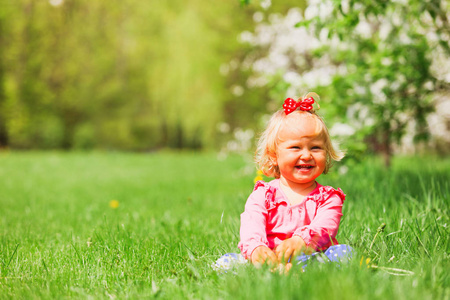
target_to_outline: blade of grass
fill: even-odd
[[[6,267],[8,268],[15,254],[16,253],[19,246],[19,244],[17,244],[13,253],[10,258],[8,263]]]

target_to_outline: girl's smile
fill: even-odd
[[[295,168],[304,173],[305,173],[309,172],[313,167],[314,169],[314,166],[310,164],[300,164],[302,165],[295,166]]]

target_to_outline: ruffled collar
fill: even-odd
[[[269,208],[274,207],[283,202],[289,205],[289,202],[287,198],[280,188],[280,183],[279,179],[275,179],[269,182],[259,181],[255,183],[254,191],[260,188],[264,188],[265,192],[265,199],[266,207]],[[302,203],[295,205],[296,206],[300,205],[305,202],[311,200],[319,203],[323,202],[328,199],[331,195],[336,194],[344,201],[346,196],[340,188],[336,189],[330,186],[324,186],[316,182],[316,188],[307,195]]]

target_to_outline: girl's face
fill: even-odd
[[[280,171],[280,179],[283,184],[295,189],[300,189],[309,187],[314,182],[317,177],[323,173],[326,165],[326,152],[324,148],[325,144],[323,138],[319,138],[316,132],[316,127],[317,121],[313,116],[306,114],[290,114],[287,118],[286,122],[280,129],[279,133],[275,159]]]

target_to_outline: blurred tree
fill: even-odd
[[[42,1],[19,0],[7,2],[2,13],[2,48],[0,81],[4,89],[4,96],[0,96],[0,131],[4,128],[11,148],[98,148],[132,150],[146,150],[164,147],[191,148],[211,147],[217,144],[216,124],[224,118],[222,110],[230,95],[219,72],[220,65],[231,57],[240,46],[236,40],[236,33],[246,26],[246,13],[242,14],[239,3],[220,2],[211,7],[206,0],[180,1],[148,1],[126,0],[121,1],[55,0]]]
[[[245,58],[244,63],[250,66],[255,85],[275,87],[272,98],[279,102],[285,96],[302,95],[307,91],[315,91],[322,95],[322,101],[327,103],[326,118],[338,123],[330,131],[351,136],[346,146],[354,154],[365,151],[367,142],[376,151],[383,153],[386,165],[390,164],[393,145],[401,140],[410,124],[415,125],[415,140],[425,140],[428,135],[426,117],[434,109],[433,95],[449,95],[448,69],[438,67],[449,63],[449,48],[450,32],[447,2],[438,0],[422,1],[418,0],[400,1],[343,1],[313,0],[304,10],[292,9],[285,15],[272,15],[269,22],[260,24],[253,33],[245,33],[244,40],[255,47],[252,55]]]
[[[5,115],[6,107],[6,103],[5,80],[5,67],[4,60],[0,59],[0,148],[9,146],[8,134]],[[4,57],[3,51],[5,43],[4,38],[4,34],[5,32],[4,27],[4,23],[5,13],[3,10],[0,14],[0,57]]]

